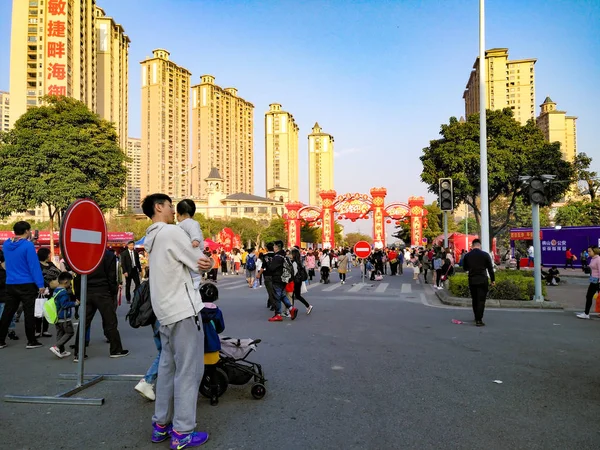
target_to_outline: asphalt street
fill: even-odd
[[[253,400],[249,386],[231,386],[215,408],[201,397],[198,404],[198,429],[210,432],[210,442],[202,448],[217,449],[547,449],[600,449],[600,357],[600,319],[585,321],[576,319],[572,312],[509,310],[487,310],[484,319],[487,327],[475,328],[470,310],[439,305],[429,286],[412,281],[412,275],[385,278],[369,287],[352,286],[361,280],[355,268],[346,285],[313,283],[305,297],[315,306],[309,317],[301,304],[297,320],[269,324],[265,289],[248,289],[240,276],[219,277],[220,305],[226,321],[225,335],[263,339],[252,359],[262,364],[268,379],[265,399]],[[169,444],[150,444],[152,406],[133,390],[135,383],[104,381],[78,394],[83,397],[105,397],[103,407],[0,403],[0,449],[167,449]],[[74,381],[59,379],[58,375],[76,370],[71,360],[58,360],[48,349],[54,338],[45,338],[46,348],[26,350],[22,323],[18,323],[21,340],[0,351],[0,394],[54,395],[74,386]],[[95,318],[85,373],[144,374],[155,354],[150,328],[132,329],[124,321],[126,304],[119,309],[121,338],[131,354],[123,359],[109,359],[99,318]],[[452,319],[462,320],[464,324],[452,324]]]

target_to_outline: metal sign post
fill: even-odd
[[[76,387],[55,396],[30,396],[8,395],[4,397],[5,402],[83,405],[101,406],[104,402],[104,398],[87,398],[71,397],[75,394],[103,380],[126,381],[138,381],[142,375],[84,375],[87,292],[87,275],[95,271],[102,262],[106,250],[107,238],[106,223],[101,209],[94,201],[87,199],[80,199],[70,205],[64,217],[60,232],[60,242],[62,253],[71,270],[81,276],[80,301],[80,319],[78,327],[79,340],[77,374],[61,374],[60,378],[71,379],[76,379]]]
[[[534,283],[535,291],[533,300],[537,302],[543,302],[544,298],[542,293],[541,254],[540,227],[539,207],[539,203],[534,202],[532,206],[533,244],[534,248]]]

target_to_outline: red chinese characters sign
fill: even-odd
[[[514,241],[517,240],[533,240],[533,231],[529,230],[530,231],[510,231],[510,240]],[[543,235],[542,236],[542,231],[540,231],[540,239],[542,239]]]
[[[68,5],[66,0],[47,0],[47,20],[45,45],[46,59],[46,95],[66,96],[71,94],[67,92],[68,78],[67,56],[66,52],[68,45],[67,29],[66,29]]]

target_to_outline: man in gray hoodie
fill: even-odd
[[[170,198],[164,194],[153,194],[146,197],[142,204],[143,211],[154,223],[147,229],[144,246],[149,256],[149,266],[152,274],[149,278],[152,308],[160,324],[159,331],[162,347],[157,378],[155,412],[153,419],[152,442],[160,442],[171,438],[171,448],[181,449],[203,445],[208,439],[208,433],[195,431],[197,400],[204,367],[203,355],[204,337],[200,312],[203,307],[199,292],[194,290],[190,271],[203,272],[212,268],[212,261],[202,254],[202,250],[193,247],[185,231],[173,224],[175,211]]]

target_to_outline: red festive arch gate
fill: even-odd
[[[321,207],[311,205],[307,206],[299,202],[291,202],[286,204],[287,214],[285,215],[288,238],[288,247],[300,246],[301,239],[300,234],[301,222],[322,226],[322,241],[324,248],[335,248],[335,220],[347,219],[353,221],[364,219],[373,218],[373,239],[375,247],[385,247],[386,243],[385,228],[385,221],[389,223],[393,220],[410,220],[411,226],[411,246],[417,246],[422,244],[422,229],[427,226],[426,216],[428,211],[423,208],[424,202],[424,197],[409,197],[408,204],[396,202],[385,206],[386,188],[372,188],[369,195],[360,193],[337,195],[335,190],[321,191],[320,196],[323,202]]]

